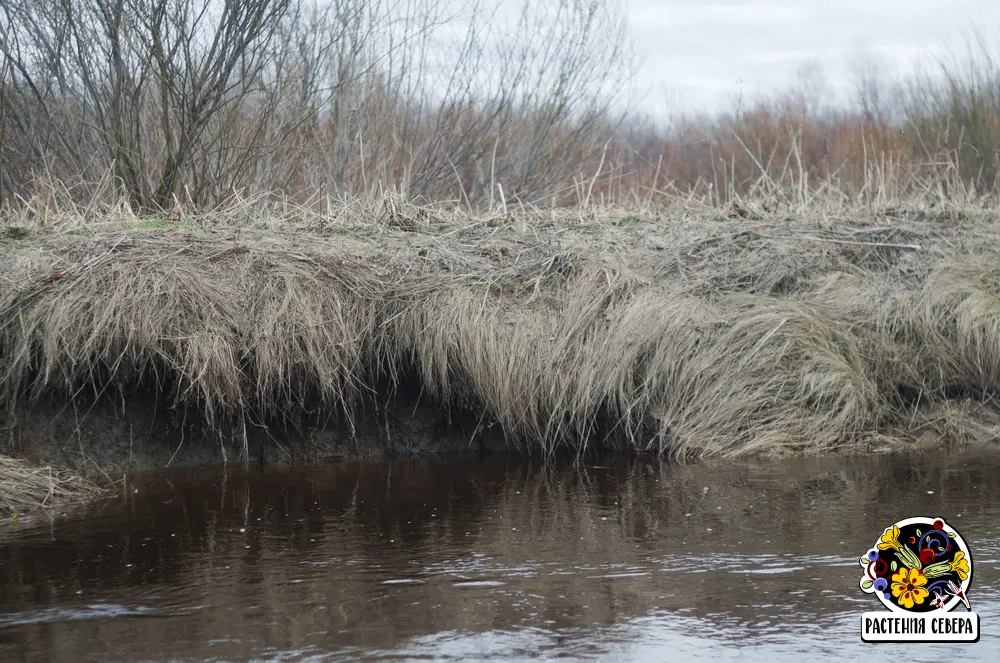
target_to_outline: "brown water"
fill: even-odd
[[[528,660],[553,657],[632,661],[693,660],[728,661],[861,660],[872,656],[913,661],[1000,660],[1000,453],[671,466],[647,459],[593,460],[580,467],[511,458],[402,460],[344,464],[304,470],[176,471],[136,479],[136,492],[84,513],[0,532],[0,661],[157,661]],[[957,528],[971,548],[975,566],[969,597],[981,620],[981,642],[961,645],[867,645],[860,641],[860,613],[882,609],[874,598],[859,592],[860,558],[892,522],[916,515],[942,516]]]

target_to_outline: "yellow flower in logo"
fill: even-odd
[[[965,580],[968,576],[969,572],[968,560],[965,559],[965,553],[961,551],[958,551],[950,563],[951,570],[957,572],[961,580]]]
[[[920,570],[903,567],[892,576],[892,594],[897,598],[897,602],[906,609],[912,609],[915,604],[922,604],[924,599],[928,597],[929,593],[925,586],[928,580]]]
[[[898,550],[900,547],[899,539],[900,533],[899,527],[894,525],[890,530],[887,529],[880,539],[877,547],[881,550],[893,549]]]

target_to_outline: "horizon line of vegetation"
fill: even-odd
[[[976,35],[964,57],[939,63],[939,72],[888,81],[875,62],[858,60],[854,69],[855,100],[845,108],[823,104],[823,88],[809,74],[778,96],[740,104],[731,112],[661,123],[628,109],[628,81],[637,69],[625,11],[619,0],[578,0],[426,3],[415,0],[141,0],[0,0],[0,207],[19,208],[53,188],[70,201],[124,198],[135,211],[157,213],[181,205],[192,211],[211,210],[238,194],[278,194],[296,203],[390,188],[415,201],[453,201],[471,209],[518,201],[546,207],[657,203],[684,195],[724,206],[753,198],[801,206],[821,198],[878,206],[913,199],[970,202],[1000,197],[1000,68],[986,39]]]

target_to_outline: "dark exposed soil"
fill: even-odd
[[[172,408],[166,399],[149,389],[71,404],[51,397],[16,415],[5,414],[0,420],[4,436],[0,452],[36,463],[71,468],[88,476],[115,476],[125,472],[222,463],[244,463],[247,450],[251,464],[319,462],[348,458],[421,455],[431,453],[503,453],[511,450],[500,429],[465,412],[453,413],[419,398],[417,393],[384,393],[382,399],[368,399],[363,416],[352,423],[346,420],[317,420],[247,422],[246,427],[231,424],[220,430],[208,427],[197,412]]]

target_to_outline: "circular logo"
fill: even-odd
[[[968,548],[961,536],[942,519],[916,517],[902,520],[887,528],[876,543],[859,561],[865,572],[859,584],[865,593],[874,593],[890,611],[906,613],[920,613],[938,610],[950,611],[961,604],[971,610],[966,594],[972,579],[972,559]]]

